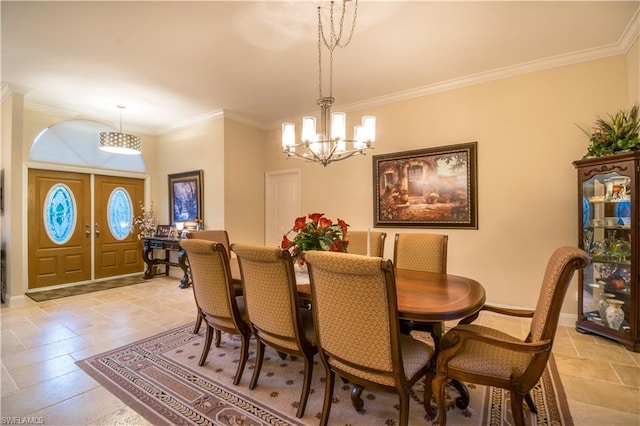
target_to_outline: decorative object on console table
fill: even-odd
[[[133,218],[131,232],[135,232],[137,227],[138,238],[146,237],[150,237],[154,236],[156,230],[155,213],[153,205],[153,202],[151,202],[150,207],[146,208],[142,202],[139,202],[141,213]]]
[[[578,172],[579,242],[579,246],[589,253],[591,262],[584,270],[579,272],[578,313],[576,328],[579,332],[598,334],[620,342],[633,351],[640,352],[640,262],[640,209],[638,205],[638,186],[640,182],[640,150],[580,160],[573,162]]]
[[[155,237],[158,238],[168,238],[170,233],[171,227],[170,225],[158,225],[155,233]]]
[[[477,142],[373,156],[374,227],[395,227],[464,228],[477,229]]]
[[[322,251],[346,252],[348,243],[346,239],[348,225],[344,220],[337,218],[338,223],[334,225],[332,220],[325,217],[323,213],[311,213],[307,216],[298,217],[295,221],[293,228],[284,235],[281,245],[282,250],[289,250],[295,265],[304,266],[304,261],[300,255],[305,251],[313,250]],[[293,240],[289,240],[288,235],[293,232],[296,233]],[[308,217],[311,221],[306,221]]]
[[[193,222],[200,223],[203,216],[203,170],[186,172],[168,175],[169,187],[169,216],[171,225],[177,222],[185,222],[185,227],[187,227],[187,222]]]

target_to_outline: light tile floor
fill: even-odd
[[[148,425],[145,420],[77,367],[74,362],[195,320],[195,308],[192,291],[178,288],[176,279],[160,277],[137,285],[38,303],[27,299],[0,307],[1,402],[0,411],[3,425],[16,416],[22,420],[41,421],[48,425]],[[576,425],[640,425],[640,354],[631,352],[615,342],[597,336],[578,334],[573,327],[559,327],[554,348],[554,353],[573,417]],[[530,321],[482,314],[478,321],[520,337],[527,333]]]

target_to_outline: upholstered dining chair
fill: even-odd
[[[230,242],[228,234],[226,230],[202,230],[200,231],[192,231],[186,234],[188,239],[199,239],[218,242],[222,244],[227,252],[227,256],[230,262],[230,263],[236,261],[231,255],[230,248]],[[200,328],[203,318],[200,310],[198,310],[197,317],[193,333],[197,334]],[[236,295],[241,295],[241,287],[239,282],[234,282],[234,284]],[[216,329],[216,335],[215,335],[217,344],[219,344],[220,338],[220,331]]]
[[[349,242],[347,249],[348,253],[363,255],[368,255],[378,257],[384,257],[384,245],[386,237],[386,232],[372,232],[356,230],[355,231],[349,230],[346,238]],[[367,250],[367,240],[369,240],[369,250]]]
[[[226,249],[221,243],[197,239],[186,239],[179,242],[188,255],[192,275],[195,300],[199,310],[207,327],[205,344],[198,365],[202,366],[206,360],[212,341],[214,330],[221,331],[234,335],[239,335],[241,339],[241,356],[234,379],[234,384],[239,384],[248,356],[248,348],[251,335],[251,329],[245,318],[246,316],[243,297],[235,295]],[[216,336],[216,347],[220,342]]]
[[[313,358],[317,351],[316,341],[311,310],[299,308],[296,282],[292,259],[289,251],[271,247],[243,244],[232,244],[232,250],[237,256],[240,268],[245,304],[250,325],[257,342],[256,363],[249,388],[254,389],[257,384],[263,362],[266,344],[281,353],[303,358],[304,363],[303,383],[296,416],[303,417],[311,385],[313,369]]]
[[[444,393],[445,384],[451,379],[507,389],[511,395],[511,408],[515,423],[524,426],[523,398],[533,413],[537,412],[529,392],[540,379],[550,355],[557,327],[562,303],[574,272],[585,267],[588,262],[588,255],[580,249],[573,247],[563,247],[554,251],[548,262],[544,276],[541,289],[535,310],[524,310],[508,309],[486,306],[482,309],[499,314],[532,318],[528,336],[522,340],[492,328],[475,324],[459,324],[447,332],[442,338],[435,371],[430,372],[427,383],[432,383],[432,389],[425,389],[425,393],[434,394],[438,409],[438,424],[446,425],[446,407]]]
[[[447,273],[447,254],[448,236],[442,234],[420,233],[396,233],[394,243],[394,255],[393,260],[395,268],[428,272]]]
[[[352,403],[360,412],[364,406],[360,395],[365,386],[398,393],[400,402],[400,425],[408,425],[410,390],[417,381],[425,377],[435,358],[433,349],[429,345],[399,333],[395,276],[391,260],[345,253],[317,251],[308,251],[303,254],[309,270],[312,301],[319,356],[326,370],[326,384],[321,425],[327,425],[331,408],[336,374],[354,385],[352,392]],[[425,410],[431,414],[431,408],[425,399]]]
[[[394,264],[395,268],[428,272],[447,273],[447,256],[448,236],[443,234],[421,233],[396,233],[394,241]],[[415,323],[411,321],[401,320],[400,325],[403,333],[408,334],[412,330],[430,332],[432,335],[437,348],[439,336],[442,334],[442,323]]]

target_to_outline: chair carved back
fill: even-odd
[[[572,277],[575,270],[584,268],[588,262],[588,255],[580,249],[573,247],[561,247],[554,251],[547,264],[536,308],[531,323],[530,333],[525,341],[536,342],[545,339],[553,339],[555,334],[563,301]]]
[[[237,330],[236,324],[243,322],[236,303],[226,249],[222,243],[198,239],[185,239],[180,241],[180,244],[188,255],[193,282],[194,295],[198,306],[208,320],[215,328]]]
[[[226,251],[229,258],[231,257],[230,246],[230,242],[228,234],[226,230],[203,230],[199,231],[192,231],[187,234],[187,239],[198,239],[211,241],[215,241],[220,243],[224,246]]]
[[[386,237],[386,232],[381,232],[355,231],[349,230],[347,234],[347,239],[349,243],[347,247],[347,253],[363,255],[367,255],[367,240],[369,240],[369,252],[370,256],[379,257],[384,257],[384,245]]]
[[[232,247],[233,252],[237,255],[241,271],[244,299],[250,322],[254,327],[254,331],[260,338],[268,343],[292,350],[298,350],[302,344],[298,339],[300,335],[304,336],[297,300],[297,290],[292,260],[289,252],[278,248],[236,243]]]
[[[315,321],[319,353],[330,364],[355,376],[374,382],[392,386],[394,382],[394,371],[400,375],[404,374],[398,352],[391,349],[398,346],[399,333],[397,317],[397,302],[395,290],[395,280],[391,261],[378,258],[351,254],[316,251],[307,251],[304,256],[309,268]]]
[[[394,266],[399,269],[404,269],[428,272],[446,273],[447,265],[447,252],[448,236],[440,234],[420,233],[399,233],[395,235],[394,246]]]

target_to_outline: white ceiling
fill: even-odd
[[[26,108],[68,116],[87,118],[118,124],[120,111],[115,105],[124,105],[123,128],[133,132],[157,134],[223,113],[265,128],[278,125],[280,121],[318,112],[317,1],[100,1],[1,1],[2,87],[25,93]],[[336,52],[334,60],[334,105],[345,110],[373,105],[500,77],[627,52],[640,31],[640,1],[467,1],[359,1],[356,30],[350,46]]]

